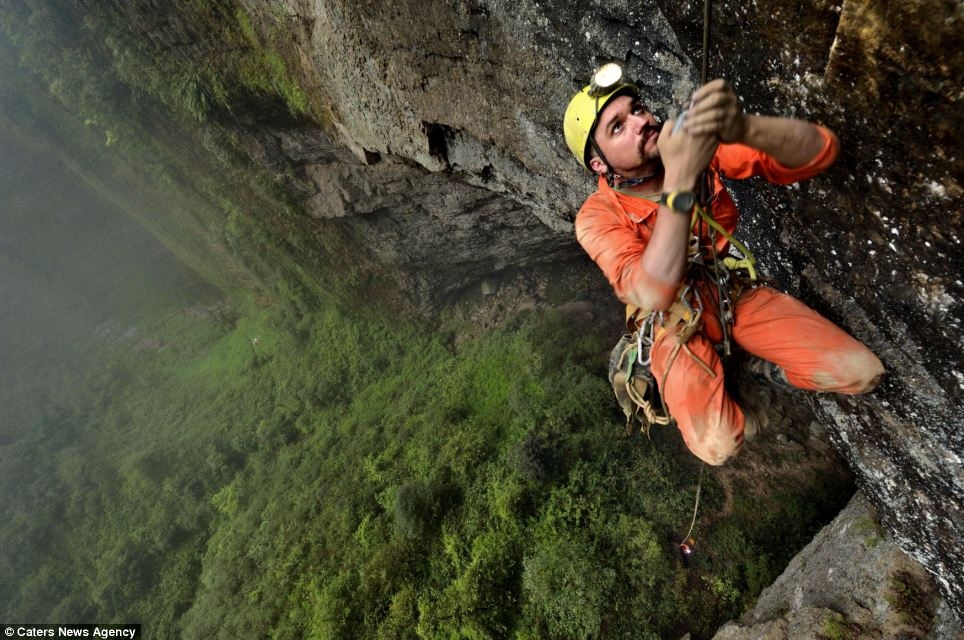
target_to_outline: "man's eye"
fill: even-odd
[[[613,125],[613,127],[612,131],[613,135],[618,134],[622,127],[622,122],[618,122]]]
[[[637,114],[643,112],[644,108],[641,104],[637,104],[633,106],[632,111],[633,114]]]

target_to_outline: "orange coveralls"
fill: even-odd
[[[731,339],[747,352],[781,366],[791,384],[802,389],[857,394],[871,390],[884,371],[879,359],[865,346],[795,298],[768,287],[756,287],[734,301]],[[651,369],[669,413],[675,418],[688,449],[709,464],[721,464],[737,452],[743,441],[745,418],[743,411],[730,397],[724,386],[722,365],[714,347],[722,338],[714,284],[697,282],[703,304],[702,328],[686,343],[694,355],[712,368],[712,375],[683,350],[677,355],[662,386],[675,342],[673,337],[683,328],[681,323],[658,332],[651,349]],[[655,201],[615,191],[600,176],[597,191],[588,198],[577,215],[575,224],[577,240],[605,274],[621,301],[628,302],[626,292],[640,286],[660,286],[641,270],[641,258],[652,233],[659,207]],[[831,165],[836,158],[840,145],[829,129],[819,128],[825,146],[809,164],[794,168],[785,167],[766,154],[740,144],[720,145],[710,165],[714,179],[711,207],[714,218],[731,236],[737,226],[738,210],[718,176],[737,179],[760,176],[775,184],[788,184],[813,177]],[[728,241],[719,233],[716,251],[724,251]],[[711,239],[704,233],[701,245],[708,247]]]

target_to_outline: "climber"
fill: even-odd
[[[618,298],[626,305],[629,330],[650,332],[649,363],[663,401],[691,452],[707,463],[720,466],[760,429],[765,418],[742,409],[726,391],[718,348],[728,353],[731,342],[756,358],[768,375],[799,389],[856,394],[872,391],[885,371],[881,362],[868,348],[793,297],[739,275],[740,269],[723,267],[723,259],[738,242],[733,237],[739,212],[720,179],[762,176],[772,183],[789,184],[818,175],[833,163],[840,149],[837,137],[827,128],[800,120],[744,114],[730,85],[719,79],[698,87],[682,117],[661,124],[642,102],[638,87],[622,82],[620,68],[607,64],[594,75],[593,83],[572,97],[563,119],[568,147],[582,165],[597,175],[598,188],[583,204],[575,220],[576,238],[607,277]],[[705,182],[703,201],[697,192],[699,182]],[[738,263],[752,270],[751,256]]]

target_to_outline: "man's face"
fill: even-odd
[[[657,140],[660,128],[654,116],[634,96],[624,95],[613,99],[600,113],[594,135],[597,144],[616,173],[627,178],[639,177],[652,174],[659,166],[659,151],[657,145]],[[598,173],[605,173],[606,169],[605,164],[597,157],[593,157],[589,166]]]

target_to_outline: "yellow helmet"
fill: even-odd
[[[593,76],[593,82],[577,93],[570,101],[564,116],[564,133],[567,144],[571,152],[584,167],[589,168],[590,152],[589,140],[593,133],[599,114],[614,97],[627,94],[639,97],[639,90],[633,85],[619,82],[622,74],[621,68],[613,62],[599,68]]]

